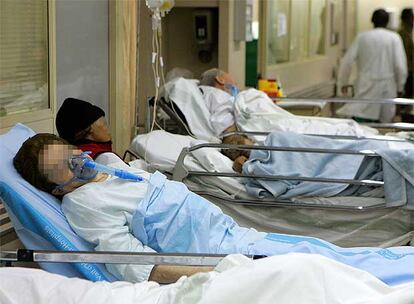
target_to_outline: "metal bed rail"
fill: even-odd
[[[399,122],[397,123],[364,123],[365,126],[367,126],[379,129],[392,129],[408,131],[414,131],[414,124],[412,123]]]
[[[414,99],[403,98],[383,99],[366,99],[344,98],[337,97],[331,98],[325,98],[321,99],[313,98],[296,98],[280,97],[276,97],[271,99],[276,102],[280,101],[284,101],[288,102],[290,101],[311,102],[341,103],[370,104],[383,104],[406,105],[414,105]]]
[[[309,103],[324,102],[332,105],[340,103],[347,104],[345,103],[356,104],[376,104],[397,105],[414,106],[414,99],[403,98],[381,99],[366,99],[344,98],[337,97],[331,98],[323,98],[319,99],[315,98],[298,98],[276,97],[271,99],[277,104],[279,102],[285,102],[286,105],[290,102],[298,102]],[[375,128],[384,129],[392,129],[408,131],[414,131],[414,123],[360,123],[360,124],[368,126]]]
[[[294,180],[323,183],[337,183],[344,184],[376,187],[380,187],[384,185],[384,181],[366,180],[342,179],[332,178],[288,176],[278,175],[257,175],[237,173],[213,172],[189,170],[184,166],[184,159],[193,151],[204,148],[213,148],[243,150],[261,150],[300,153],[342,154],[340,155],[358,155],[366,157],[381,157],[373,151],[367,150],[356,151],[350,150],[311,148],[304,148],[282,147],[256,145],[252,146],[248,145],[240,145],[203,143],[192,147],[188,147],[183,149],[180,154],[173,172],[173,180],[182,181],[191,176],[227,177],[236,178],[252,178],[268,180]],[[223,200],[223,202],[234,204],[275,207],[305,207],[326,209],[347,210],[364,210],[381,208],[385,208],[385,203],[381,202],[371,206],[360,206],[338,205],[336,206],[313,203],[306,203],[295,201],[291,199],[258,199],[254,198],[246,199],[239,199],[230,197],[226,197],[206,191],[196,191],[198,194],[218,198]]]
[[[384,141],[403,142],[407,142],[407,140],[405,139],[395,137],[391,136],[379,135],[380,136],[375,135],[367,137],[358,137],[350,135],[336,135],[320,134],[316,134],[306,133],[302,135],[315,136],[335,139],[352,140],[371,140]],[[273,132],[255,131],[232,131],[234,132],[229,132],[223,133],[220,137],[220,139],[222,139],[229,136],[235,135],[256,136],[268,136],[268,135]]]
[[[32,250],[26,249],[19,249],[16,251],[0,251],[0,262],[4,263],[23,262],[72,263],[93,263],[116,264],[128,264],[151,265],[175,265],[198,266],[215,266],[227,255],[223,254],[205,254],[183,253],[152,253],[142,252],[138,253],[132,252],[127,252],[71,251]],[[248,258],[257,259],[265,257],[261,255],[246,255]]]

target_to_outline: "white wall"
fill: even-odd
[[[108,116],[108,25],[108,0],[73,0],[69,1],[65,0],[56,0],[56,44],[57,94],[57,110],[65,98],[72,97],[83,99],[95,104],[102,108]]]
[[[380,8],[389,9],[393,9],[397,11],[397,17],[399,21],[401,10],[408,7],[414,8],[414,0],[358,0],[357,7],[357,23],[358,21],[357,31],[360,32],[372,29],[373,27],[371,21],[372,14],[375,10]]]

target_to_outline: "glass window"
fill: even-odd
[[[309,43],[309,56],[312,56],[320,54],[324,54],[325,48],[325,41],[326,7],[326,0],[311,0],[310,23],[310,28],[309,32],[311,33]]]
[[[0,116],[49,108],[48,79],[48,5],[47,1],[41,0],[0,0]]]
[[[268,40],[267,55],[268,53],[267,60],[269,65],[286,62],[289,61],[289,31],[290,9],[290,0],[280,0],[276,1],[268,1],[268,15],[267,36]]]
[[[326,8],[326,0],[267,0],[267,64],[272,65],[287,62],[293,62],[320,54],[324,54],[325,50]]]
[[[289,61],[296,61],[300,59],[306,58],[308,55],[308,49],[309,27],[309,1],[303,0],[293,0],[291,3],[291,20],[290,43],[290,54]]]

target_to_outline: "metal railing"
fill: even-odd
[[[24,249],[19,249],[16,251],[0,251],[0,262],[4,263],[23,262],[72,263],[93,263],[116,264],[128,264],[151,265],[175,265],[198,266],[215,266],[227,255],[223,254],[205,254],[183,253],[152,253],[142,252],[138,253],[132,252],[127,252],[71,251],[32,250]],[[253,259],[263,258],[265,256],[259,255],[245,255]]]
[[[405,105],[410,105],[414,106],[414,99],[403,98],[383,99],[366,99],[344,98],[339,97],[318,99],[314,98],[294,98],[280,97],[272,98],[272,100],[276,102],[281,101],[290,102],[288,101],[297,102],[315,102],[338,103],[343,103],[366,104],[384,104]]]
[[[199,149],[206,148],[245,150],[260,150],[275,151],[297,153],[317,153],[328,154],[357,155],[367,157],[380,157],[376,152],[364,150],[358,151],[339,149],[303,148],[265,146],[261,145],[239,145],[221,144],[205,143],[182,149],[173,172],[173,180],[179,181],[183,181],[187,178],[193,176],[219,177],[242,178],[251,178],[276,181],[279,180],[294,180],[319,183],[335,183],[364,186],[379,187],[385,186],[383,181],[369,180],[361,179],[363,180],[313,177],[285,176],[283,175],[262,175],[222,172],[213,172],[188,170],[184,164],[184,159],[192,152]],[[254,198],[242,199],[234,198],[207,191],[194,191],[201,195],[208,196],[220,199],[227,203],[243,205],[265,206],[272,207],[300,207],[323,208],[342,210],[366,210],[371,209],[384,208],[385,204],[382,200],[377,204],[369,206],[331,205],[326,205],[315,203],[307,203],[290,199],[280,199],[276,198],[268,199],[258,199]]]

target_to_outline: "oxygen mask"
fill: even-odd
[[[225,85],[224,83],[224,88],[226,92],[227,92],[232,96],[235,98],[236,98],[237,94],[238,96],[239,91],[238,87],[235,85],[230,83],[226,83]]]

